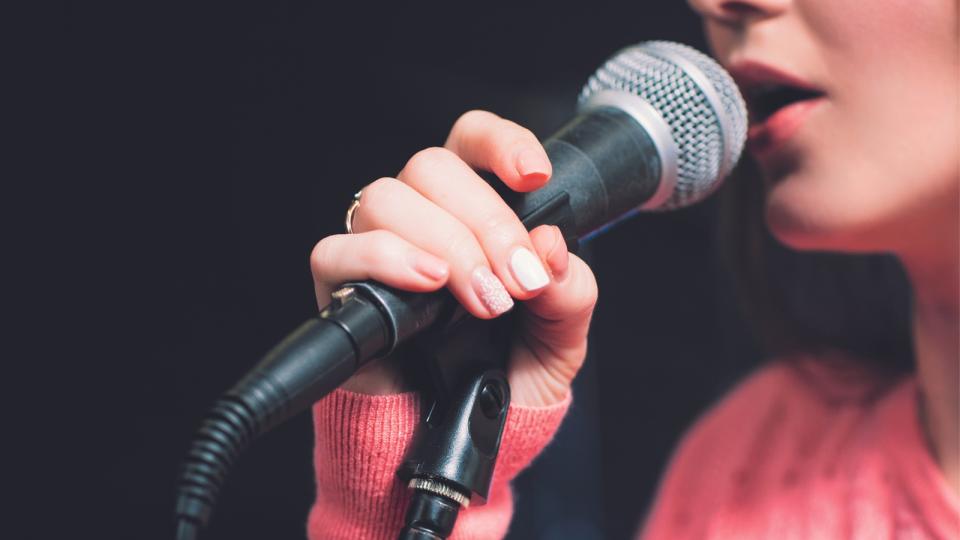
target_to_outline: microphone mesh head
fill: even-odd
[[[663,41],[650,41],[626,48],[607,61],[588,81],[581,92],[579,101],[582,105],[595,93],[602,90],[618,90],[639,96],[655,108],[668,125],[677,149],[677,183],[673,195],[656,209],[665,210],[689,205],[701,200],[713,192],[736,164],[744,147],[747,125],[747,116],[745,103],[730,75],[710,57],[686,45]]]

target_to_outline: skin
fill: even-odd
[[[479,266],[489,267],[513,298],[523,302],[522,332],[511,351],[507,369],[513,403],[543,407],[564,399],[586,355],[587,331],[598,292],[594,276],[583,260],[569,253],[558,228],[544,225],[528,233],[507,205],[473,169],[491,170],[509,187],[522,193],[544,186],[553,170],[540,143],[529,130],[486,111],[468,111],[456,121],[443,148],[428,148],[414,155],[395,178],[380,178],[363,189],[361,203],[353,219],[354,234],[330,236],[321,240],[313,250],[311,261],[318,304],[327,305],[332,290],[345,281],[372,278],[403,290],[428,291],[446,286],[472,315],[486,320],[495,316],[478,297],[471,284],[472,272]],[[403,381],[391,360],[370,363],[343,386],[348,390],[371,394],[390,394],[404,390]],[[550,278],[547,286],[530,292],[524,289],[511,271],[508,260],[517,247],[528,248],[540,258]]]
[[[894,253],[907,269],[915,294],[913,323],[923,423],[935,455],[954,489],[960,493],[958,371],[958,269],[958,198],[960,194],[958,106],[957,5],[947,0],[887,0],[883,2],[804,0],[739,1],[695,0],[690,3],[702,16],[715,55],[726,68],[745,60],[757,60],[793,74],[826,91],[826,98],[784,146],[758,160],[767,184],[767,223],[779,240],[798,249]],[[530,131],[488,112],[470,111],[457,120],[443,148],[429,148],[413,156],[396,178],[382,178],[365,187],[353,225],[355,234],[330,236],[320,241],[310,256],[318,303],[325,306],[339,282],[372,278],[401,289],[427,291],[447,286],[470,313],[481,318],[496,317],[471,288],[471,273],[479,266],[488,266],[513,298],[522,303],[522,336],[513,346],[508,371],[514,403],[545,406],[565,398],[585,356],[588,325],[598,292],[591,269],[568,251],[555,227],[540,227],[528,233],[474,169],[490,170],[515,191],[531,191],[547,182],[552,170],[541,145]],[[373,394],[397,393],[405,387],[389,359],[369,365],[344,385],[349,390]],[[509,270],[510,253],[520,245],[529,249],[542,261],[551,279],[545,287],[527,292]]]
[[[826,93],[825,101],[807,116],[801,128],[777,151],[756,157],[767,187],[766,216],[768,225],[777,239],[794,248],[860,253],[878,252],[895,254],[906,270],[914,293],[912,321],[918,379],[921,391],[920,418],[933,452],[954,491],[960,493],[960,366],[958,302],[960,195],[960,51],[957,3],[949,0],[886,0],[881,2],[804,0],[727,1],[721,0],[693,0],[690,5],[701,14],[714,55],[729,70],[748,60],[763,62],[807,81]]]

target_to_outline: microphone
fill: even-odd
[[[714,60],[686,45],[655,40],[629,47],[607,60],[586,83],[579,97],[578,115],[543,145],[553,166],[553,176],[543,188],[527,194],[502,193],[528,229],[544,224],[557,225],[569,242],[597,233],[639,210],[664,211],[696,203],[715,191],[737,162],[744,145],[747,121],[745,105],[731,77]],[[346,284],[334,293],[331,304],[284,339],[246,376],[219,400],[199,430],[181,474],[176,511],[178,518],[178,539],[194,538],[207,521],[228,468],[252,440],[305,409],[348,379],[358,368],[374,358],[386,356],[413,337],[456,316],[458,304],[446,290],[423,294],[401,291],[370,281]]]

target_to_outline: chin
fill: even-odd
[[[805,185],[795,179],[786,179],[772,186],[767,193],[765,204],[765,221],[772,235],[783,244],[798,251],[826,251],[856,253],[884,251],[883,247],[870,240],[875,236],[876,220],[868,219],[858,201],[847,201],[832,189],[817,190],[816,187],[829,188],[809,183]]]
[[[808,220],[777,207],[772,207],[768,205],[766,213],[766,222],[772,236],[789,248],[800,251],[813,251],[836,250],[838,246],[832,241],[830,234],[824,234],[821,227],[816,226]]]

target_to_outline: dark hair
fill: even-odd
[[[802,352],[820,353],[838,349],[889,372],[903,372],[913,369],[913,352],[910,328],[910,288],[900,263],[890,255],[857,255],[791,250],[772,237],[765,223],[764,214],[765,189],[758,170],[751,160],[745,158],[721,191],[720,244],[727,264],[732,270],[744,312],[766,353],[777,357]]]

